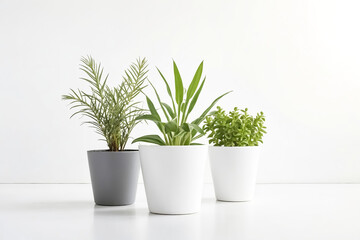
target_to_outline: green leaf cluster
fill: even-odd
[[[209,143],[212,143],[216,146],[258,146],[259,142],[263,143],[262,138],[266,131],[265,132],[266,127],[264,126],[265,118],[263,112],[257,113],[256,118],[248,114],[248,109],[246,108],[240,112],[238,108],[235,107],[233,111],[231,111],[227,114],[221,107],[217,107],[217,111],[211,113],[211,115],[207,116],[203,128],[206,133],[209,133]]]
[[[102,136],[107,143],[110,151],[120,151],[124,150],[132,129],[141,121],[137,118],[143,115],[143,110],[138,107],[138,102],[134,101],[138,94],[144,90],[147,71],[147,62],[145,58],[136,60],[125,72],[122,83],[115,87],[109,87],[107,84],[109,74],[103,76],[103,68],[100,63],[96,63],[92,57],[88,56],[81,59],[80,69],[86,74],[81,79],[87,82],[90,86],[90,91],[86,92],[81,90],[76,90],[70,89],[70,94],[62,96],[63,100],[70,100],[71,109],[75,110],[71,117],[79,114],[88,118],[83,124],[89,124],[96,132]]]
[[[214,100],[210,105],[199,117],[192,121],[188,121],[189,116],[195,106],[204,85],[206,77],[204,77],[202,81],[203,62],[201,62],[197,69],[191,82],[187,89],[184,88],[182,79],[178,68],[174,60],[173,63],[173,68],[175,83],[175,93],[174,95],[166,79],[159,69],[157,69],[165,85],[168,95],[172,102],[168,104],[162,101],[155,87],[150,83],[153,88],[156,95],[157,101],[163,114],[167,121],[162,121],[161,117],[152,100],[148,97],[146,97],[147,103],[150,113],[139,117],[138,119],[143,120],[141,119],[149,120],[155,123],[160,131],[162,136],[156,135],[145,135],[134,140],[133,143],[138,142],[144,142],[153,143],[159,145],[196,145],[195,140],[201,137],[205,134],[202,128],[199,126],[205,118],[208,113],[215,104],[220,99],[228,93],[223,94]]]

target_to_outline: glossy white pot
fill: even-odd
[[[141,167],[143,176],[148,205],[150,212],[160,214],[187,214],[200,212],[203,184],[204,165],[208,155],[208,146],[167,146],[145,145],[139,145]]]
[[[258,163],[260,152],[260,147],[256,146],[242,147],[225,147],[209,146],[209,155],[214,187],[217,200],[224,201],[249,201],[253,198],[255,189]]]

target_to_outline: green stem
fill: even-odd
[[[182,125],[185,121],[186,123],[187,116],[186,111],[187,113],[186,109],[187,111],[188,101],[186,101],[185,104],[184,110],[181,122]]]
[[[177,124],[179,127],[181,112],[181,102],[178,106],[178,111]]]
[[[168,139],[166,134],[163,132],[163,134],[166,145],[171,145],[169,143],[169,139]]]

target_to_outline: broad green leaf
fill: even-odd
[[[228,91],[230,92],[227,92],[223,94],[214,100],[211,104],[201,115],[201,116],[192,122],[194,124],[199,124],[203,121],[207,114],[217,102],[219,100],[224,96],[228,94],[233,91]]]
[[[184,131],[179,131],[174,137],[182,136],[183,135],[187,133]]]
[[[173,141],[174,145],[180,145],[181,143],[182,136],[181,135],[177,135],[179,136],[174,137],[174,143]]]
[[[181,142],[182,145],[190,145],[191,139],[191,133],[189,132],[185,134],[182,139]]]
[[[135,139],[132,143],[141,142],[146,142],[155,144],[160,145],[165,145],[165,143],[161,137],[157,135],[146,135]]]
[[[187,101],[189,101],[194,94],[197,88],[200,81],[201,75],[202,75],[203,65],[203,61],[202,61],[199,66],[194,76],[192,81],[189,86],[187,94]]]
[[[188,123],[183,123],[181,126],[182,129],[187,132],[190,132],[190,128]]]
[[[180,106],[183,100],[183,92],[184,94],[183,84],[179,71],[175,62],[174,60],[173,63],[175,83],[175,91],[176,103]]]
[[[175,120],[171,121],[165,124],[165,130],[167,133],[172,132],[177,132],[178,128],[177,123],[176,125],[176,120],[174,121]]]
[[[171,108],[168,104],[162,102],[161,104],[165,107],[172,119],[174,119],[176,116],[172,109]]]
[[[202,145],[204,144],[198,143],[190,143],[190,145]]]
[[[184,102],[180,105],[182,106],[180,108],[181,112],[183,112],[184,114],[185,108],[186,106]]]
[[[150,111],[153,116],[160,120],[161,119],[157,111],[154,106],[153,102],[146,96],[147,103]]]
[[[196,124],[191,123],[191,124],[188,125],[198,132],[203,135],[205,134],[202,128],[201,128]]]

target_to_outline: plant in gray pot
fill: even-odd
[[[209,147],[209,153],[210,163],[214,186],[217,199],[223,201],[248,201],[252,199],[254,194],[256,179],[258,162],[260,151],[259,143],[262,143],[262,136],[266,133],[264,124],[265,118],[262,111],[254,117],[248,114],[248,109],[242,110],[240,113],[238,108],[234,108],[234,110],[227,113],[222,109],[219,106],[216,111],[207,116],[204,125],[204,129],[209,135],[209,143],[215,145]]]
[[[138,150],[129,149],[125,149],[126,144],[134,127],[139,123],[138,117],[143,115],[143,110],[137,106],[140,103],[135,100],[138,95],[143,90],[147,72],[147,64],[146,59],[139,59],[126,70],[122,81],[118,86],[112,87],[107,86],[108,74],[104,77],[102,65],[96,62],[91,56],[81,59],[80,69],[85,73],[85,77],[80,78],[90,84],[90,91],[75,90],[71,89],[69,95],[63,95],[63,99],[70,101],[71,109],[75,110],[71,117],[75,115],[82,115],[89,119],[83,123],[90,125],[107,143],[108,150],[92,150],[87,152],[94,198],[96,204],[101,205],[127,205],[132,204],[135,200],[140,165],[139,154]]]
[[[204,112],[196,118],[190,121],[190,114],[194,108],[205,82],[205,78],[200,82],[203,68],[203,63],[200,64],[187,90],[183,86],[183,82],[179,71],[175,62],[173,62],[173,66],[175,82],[175,93],[173,97],[173,92],[163,74],[159,71],[161,77],[165,84],[168,95],[171,100],[170,104],[166,104],[161,100],[155,87],[153,87],[159,105],[165,119],[164,122],[153,103],[147,96],[147,102],[150,114],[138,118],[153,121],[158,128],[161,135],[147,135],[137,138],[132,142],[145,142],[155,144],[155,145],[139,145],[141,166],[144,182],[148,205],[150,212],[160,214],[186,214],[195,213],[200,210],[202,192],[204,164],[208,157],[208,147],[194,142],[205,134],[199,125],[205,118],[207,114],[216,103],[220,99],[228,93],[226,93],[216,98]]]

